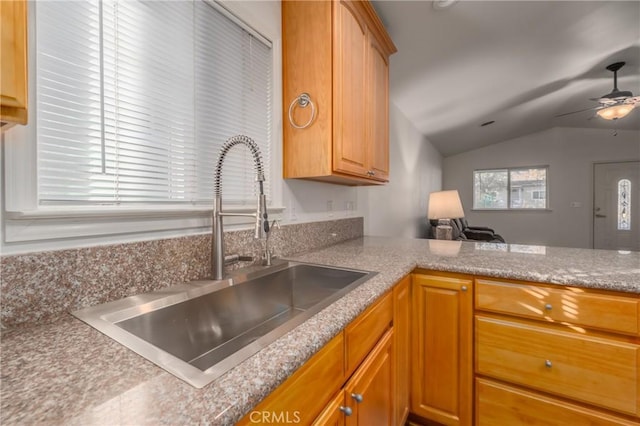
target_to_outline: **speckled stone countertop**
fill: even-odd
[[[2,336],[0,421],[3,425],[16,424],[114,425],[151,424],[233,424],[274,389],[379,296],[416,267],[473,274],[614,290],[636,294],[640,294],[640,253],[525,246],[364,237],[298,256],[295,260],[377,271],[377,275],[203,389],[194,388],[69,315],[65,315],[53,323],[5,331]]]

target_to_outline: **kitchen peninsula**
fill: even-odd
[[[483,277],[487,281],[504,279],[549,284],[548,288],[570,288],[599,292],[614,292],[638,304],[640,297],[640,253],[531,246],[424,240],[363,237],[289,258],[299,261],[375,271],[377,275],[203,389],[195,389],[73,317],[66,315],[51,323],[5,330],[2,337],[2,424],[44,423],[51,424],[232,424],[239,420],[382,295],[413,271],[438,271]],[[625,420],[636,416],[626,404],[620,408]],[[628,346],[639,344],[636,318],[636,329],[628,339]]]

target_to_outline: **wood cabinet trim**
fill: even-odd
[[[385,28],[384,25],[374,9],[369,2],[358,1],[358,3],[362,9],[362,13],[366,20],[368,27],[383,50],[384,53],[387,57],[397,52],[397,49],[391,38]]]

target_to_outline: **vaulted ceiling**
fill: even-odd
[[[603,120],[590,111],[559,117],[555,115],[597,106],[596,102],[588,100],[612,92],[614,75],[604,67],[614,62],[625,60],[626,64],[618,73],[618,88],[640,96],[640,1],[460,1],[445,9],[435,9],[431,1],[404,1],[378,0],[373,3],[399,50],[390,61],[390,99],[445,157],[556,126],[620,129],[640,129],[640,106],[624,119],[613,121]],[[492,119],[496,123],[483,127],[479,125]]]

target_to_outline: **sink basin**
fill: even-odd
[[[72,314],[120,343],[194,386],[199,388],[204,386],[298,325],[374,275],[370,272],[293,262],[283,262],[272,267],[237,273],[224,281],[195,281],[163,290],[132,297],[77,311]]]

